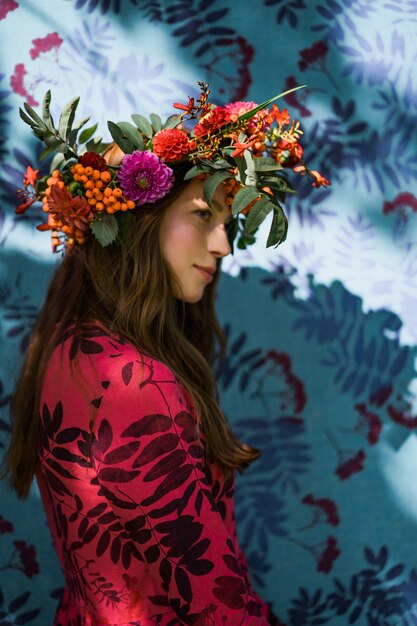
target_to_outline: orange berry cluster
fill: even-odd
[[[135,204],[133,201],[124,199],[122,190],[118,187],[112,186],[112,175],[108,170],[100,171],[89,166],[85,167],[82,164],[78,163],[70,168],[72,174],[75,182],[83,183],[88,204],[96,211],[105,211],[110,214],[135,208]]]

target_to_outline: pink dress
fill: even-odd
[[[46,372],[40,407],[40,443],[37,479],[55,545],[66,580],[66,588],[55,618],[55,626],[153,625],[168,626],[187,624],[219,626],[228,625],[267,626],[268,608],[251,588],[244,556],[237,542],[233,499],[234,479],[225,480],[217,466],[207,466],[204,459],[204,440],[188,396],[170,369],[159,361],[139,353],[134,347],[97,326],[91,326],[78,338],[70,328],[53,353]]]

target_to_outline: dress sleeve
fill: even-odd
[[[96,473],[100,492],[111,504],[133,546],[131,555],[146,564],[148,573],[163,592],[149,598],[156,608],[171,607],[181,624],[199,624],[214,623],[230,625],[266,626],[268,622],[262,603],[252,590],[233,541],[219,512],[211,490],[204,457],[204,445],[197,422],[183,388],[169,369],[154,359],[142,358],[114,363],[111,375],[100,385],[107,390],[101,399],[95,422],[94,437],[91,448],[91,462]]]

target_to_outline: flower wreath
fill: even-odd
[[[286,238],[287,220],[281,204],[286,194],[294,191],[288,181],[285,170],[290,169],[302,175],[311,177],[313,186],[327,186],[330,182],[317,171],[308,169],[303,159],[303,149],[299,142],[302,133],[299,122],[291,119],[287,109],[281,110],[272,102],[290,92],[285,92],[259,105],[252,102],[236,102],[223,106],[214,106],[207,101],[210,93],[208,84],[199,82],[200,98],[189,98],[187,104],[173,104],[182,113],[169,116],[164,125],[159,115],[151,114],[150,121],[141,115],[132,114],[132,122],[108,123],[109,133],[125,155],[119,166],[109,165],[103,155],[109,144],[95,136],[97,125],[81,130],[90,118],[74,123],[79,97],[75,98],[65,106],[56,129],[50,112],[51,92],[44,95],[41,118],[26,102],[19,115],[45,144],[40,159],[53,155],[50,175],[40,177],[39,170],[28,167],[23,180],[24,188],[17,191],[22,202],[15,211],[22,215],[35,201],[40,201],[49,220],[36,228],[52,231],[52,251],[69,250],[76,244],[83,244],[92,233],[103,247],[115,242],[122,217],[138,207],[154,203],[169,194],[174,182],[174,166],[189,163],[185,181],[203,174],[205,178],[204,195],[209,206],[218,184],[224,183],[228,202],[235,219],[228,225],[228,234],[232,247],[236,238],[238,248],[245,248],[255,241],[255,233],[266,217],[272,212],[272,221],[266,247],[280,244]],[[191,119],[196,123],[191,130],[188,126]]]

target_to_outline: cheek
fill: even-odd
[[[173,266],[177,265],[181,261],[186,262],[188,256],[193,254],[200,246],[200,237],[193,226],[188,224],[171,224],[169,229],[167,229],[162,239],[161,244],[162,253],[166,260]]]

